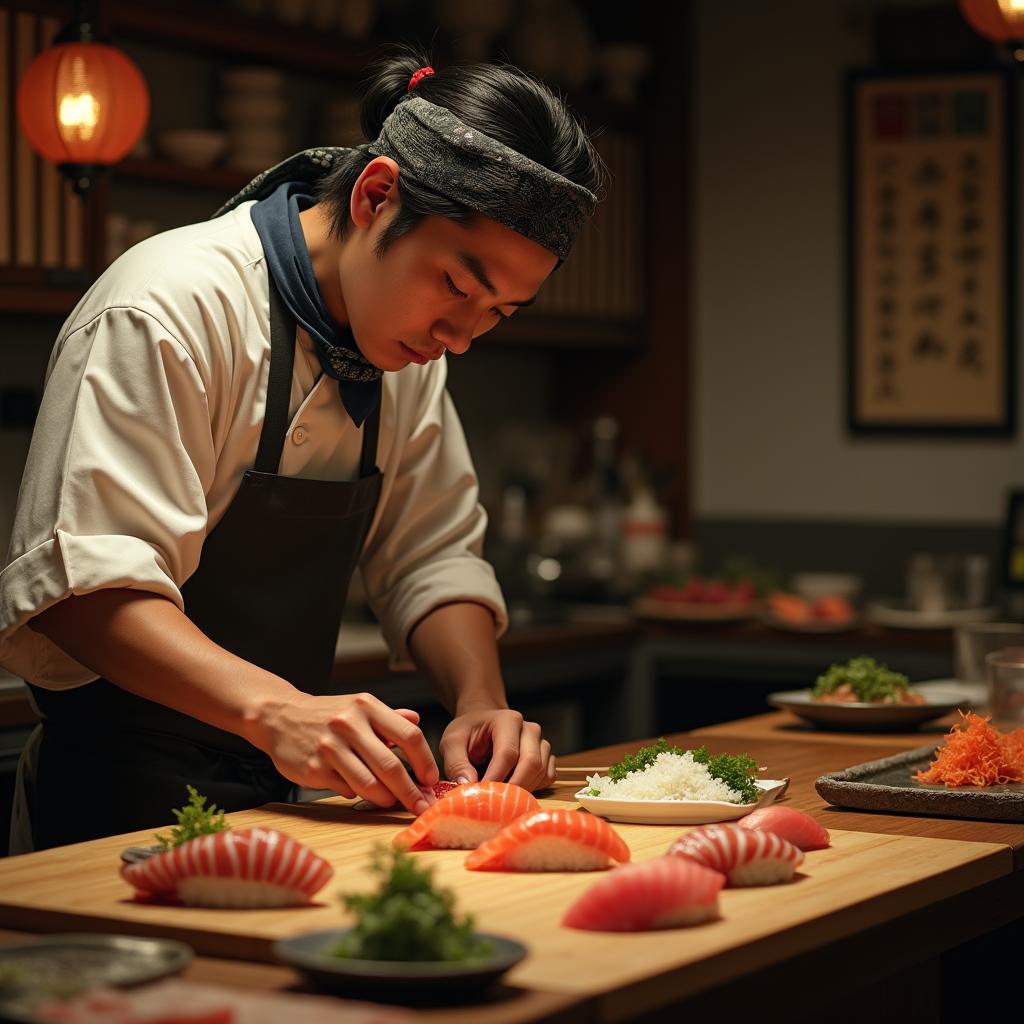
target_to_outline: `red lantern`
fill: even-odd
[[[981,35],[998,43],[1004,43],[1024,40],[1024,0],[959,0],[960,9],[966,21]]]
[[[27,69],[18,87],[17,106],[19,125],[31,144],[45,159],[57,164],[71,179],[77,192],[84,193],[96,171],[121,159],[132,149],[144,130],[149,115],[149,93],[144,79],[136,64],[118,49],[92,40],[89,24],[80,22],[60,35],[54,45],[43,51]]]

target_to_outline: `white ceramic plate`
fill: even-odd
[[[621,823],[693,825],[739,819],[756,808],[773,802],[782,796],[789,784],[789,779],[775,780],[762,779],[754,782],[763,792],[757,803],[737,804],[719,801],[683,800],[628,800],[588,796],[586,788],[576,792],[573,797],[586,809],[597,816]]]
[[[990,621],[997,617],[999,609],[995,607],[961,608],[953,608],[939,611],[923,611],[909,607],[906,601],[887,600],[873,602],[868,605],[866,613],[868,619],[877,624],[895,628],[918,629],[950,629],[958,626],[977,622]]]
[[[863,731],[909,729],[943,716],[957,708],[968,709],[984,701],[984,687],[961,683],[955,680],[938,680],[926,683],[912,683],[910,687],[926,697],[925,704],[843,703],[828,703],[813,699],[810,689],[771,693],[767,699],[772,706],[785,709],[809,722],[830,728]]]

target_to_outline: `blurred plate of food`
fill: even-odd
[[[760,614],[762,608],[755,585],[747,579],[731,584],[723,580],[694,577],[681,585],[665,583],[653,587],[633,602],[632,608],[635,615],[642,618],[682,621],[738,621],[753,618]]]
[[[813,724],[832,728],[864,731],[909,729],[943,716],[958,708],[971,707],[984,697],[977,686],[959,683],[955,680],[941,680],[911,685],[907,677],[868,657],[859,657],[841,665],[834,665],[821,675],[812,688],[772,693],[767,700],[772,706],[784,709]]]
[[[763,620],[769,625],[783,631],[806,633],[829,633],[849,631],[860,626],[860,620],[852,604],[845,596],[837,594],[827,594],[811,599],[797,594],[784,591],[773,591],[767,598],[767,610]]]

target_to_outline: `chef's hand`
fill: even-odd
[[[551,784],[555,776],[555,761],[549,742],[541,736],[541,728],[537,723],[525,721],[522,714],[510,709],[489,708],[469,711],[456,716],[446,729],[439,744],[447,778],[453,781],[507,781],[529,790],[541,789]],[[490,756],[483,778],[479,780],[474,764],[483,764]]]
[[[369,693],[335,696],[311,696],[303,694],[290,701],[265,702],[253,713],[251,740],[271,757],[279,772],[291,781],[310,788],[330,789],[346,797],[357,796],[386,808],[398,801],[415,814],[422,813],[435,799],[431,786],[439,779],[438,767],[418,725],[419,716],[413,709],[392,709]],[[402,751],[420,784],[412,779],[391,746]]]

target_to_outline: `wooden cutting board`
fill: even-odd
[[[669,992],[675,998],[780,961],[999,878],[1013,870],[1010,848],[996,844],[832,831],[832,848],[809,853],[797,879],[784,885],[722,891],[720,898],[721,920],[687,929],[633,934],[591,933],[561,928],[559,921],[568,905],[599,877],[594,873],[490,873],[465,871],[462,851],[426,851],[415,855],[436,868],[436,879],[457,894],[456,908],[473,913],[479,929],[506,934],[529,945],[531,955],[507,977],[512,985],[582,996],[629,991],[629,1007],[636,1014],[652,979],[657,979],[658,1002]],[[312,907],[271,910],[209,910],[139,904],[118,873],[120,849],[151,842],[152,832],[135,833],[0,861],[0,925],[34,931],[87,930],[170,937],[183,940],[202,953],[242,959],[272,961],[272,941],[307,931],[350,924],[336,894],[365,890],[374,884],[366,868],[373,845],[386,842],[411,819],[405,814],[356,812],[339,800],[300,805],[280,805],[228,815],[235,827],[258,824],[282,829],[332,862],[337,873]],[[638,861],[661,855],[684,829],[677,826],[615,825]],[[546,806],[576,806],[570,801],[547,799]]]

